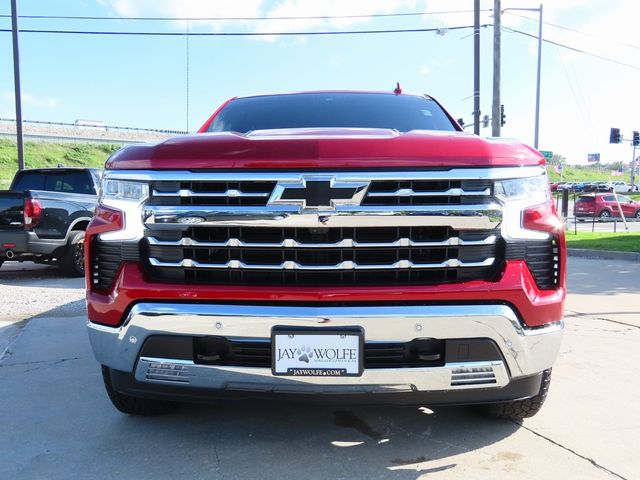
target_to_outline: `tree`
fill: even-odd
[[[548,159],[548,164],[552,165],[556,165],[565,164],[566,162],[566,157],[563,156],[559,154],[554,153],[551,159],[549,161]]]

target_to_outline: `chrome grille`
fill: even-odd
[[[196,283],[223,282],[246,284],[277,284],[308,285],[404,283],[442,283],[470,280],[476,278],[490,279],[494,276],[501,256],[501,243],[498,235],[492,230],[456,231],[448,227],[314,228],[192,227],[184,231],[150,230],[146,232],[148,266],[155,278]]]
[[[437,205],[483,203],[491,199],[492,191],[492,182],[488,180],[406,180],[399,181],[376,180],[371,181],[361,205]],[[197,205],[220,206],[266,206],[277,182],[273,181],[213,182],[193,182],[156,182],[151,185],[151,202],[158,205]]]
[[[430,285],[477,280],[497,281],[504,263],[504,242],[500,234],[504,206],[494,196],[494,180],[501,178],[515,178],[531,175],[531,169],[509,168],[461,168],[417,171],[264,172],[148,171],[127,172],[126,177],[148,182],[150,195],[140,207],[144,238],[140,245],[147,278],[152,281],[203,284],[294,286],[298,285],[329,286],[419,284]],[[126,173],[112,172],[115,177]]]
[[[491,199],[492,191],[492,182],[487,180],[474,181],[446,180],[407,180],[403,181],[372,181],[362,205],[437,205],[483,203]]]
[[[223,206],[265,206],[276,184],[276,181],[252,182],[215,182],[211,181],[205,182],[190,182],[169,182],[155,183],[151,185],[151,200],[154,204],[163,205],[200,205]]]

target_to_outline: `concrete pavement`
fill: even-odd
[[[550,479],[639,479],[640,475],[637,447],[640,442],[640,417],[636,403],[640,392],[640,266],[604,261],[569,258],[570,294],[567,304],[567,330],[561,353],[554,371],[549,400],[539,415],[520,424],[483,419],[468,408],[343,408],[247,403],[184,406],[178,413],[163,417],[138,418],[121,415],[111,406],[102,387],[99,369],[91,354],[84,325],[85,319],[83,302],[68,302],[30,320],[0,362],[0,478],[25,479],[181,478],[380,479],[504,479],[525,478]],[[4,284],[0,271],[0,296]]]

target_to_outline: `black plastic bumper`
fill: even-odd
[[[136,397],[158,399],[182,402],[210,402],[224,400],[267,400],[285,402],[305,402],[344,405],[427,405],[434,406],[496,403],[531,398],[540,392],[542,373],[513,380],[503,388],[481,388],[426,392],[332,394],[320,393],[302,393],[298,394],[231,390],[215,390],[189,387],[144,383],[136,381],[133,374],[109,369],[113,388],[120,393]]]

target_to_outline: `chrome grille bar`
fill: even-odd
[[[353,227],[412,226],[450,226],[455,229],[494,229],[502,222],[502,207],[496,203],[485,204],[362,206],[336,206],[335,210],[308,210],[293,206],[275,206],[265,207],[237,206],[206,207],[187,205],[166,206],[146,204],[144,208],[144,223],[147,228],[169,229],[173,226],[178,229],[188,227],[186,219],[196,219],[199,226],[295,227]]]
[[[392,242],[361,242],[351,239],[344,239],[338,242],[324,243],[310,243],[300,242],[294,239],[285,239],[280,242],[245,242],[235,237],[222,242],[206,242],[194,240],[190,238],[183,238],[179,240],[159,240],[154,237],[147,237],[149,245],[184,247],[211,247],[215,248],[234,247],[265,248],[371,248],[400,247],[437,247],[458,246],[491,245],[496,242],[496,235],[491,235],[481,240],[465,240],[458,237],[451,237],[442,241],[415,241],[409,238],[401,238]]]
[[[352,261],[345,261],[332,265],[305,265],[292,261],[286,261],[279,264],[250,264],[237,260],[232,260],[228,262],[219,264],[203,263],[188,258],[177,262],[165,262],[152,257],[148,259],[152,266],[159,267],[182,268],[225,269],[268,270],[305,270],[309,271],[328,270],[396,270],[419,269],[464,268],[488,267],[494,264],[495,258],[491,257],[479,262],[464,262],[457,259],[449,259],[439,263],[421,264],[414,263],[409,260],[402,260],[389,264],[368,264],[360,265]]]
[[[389,192],[369,192],[366,197],[427,197],[450,196],[491,196],[491,189],[487,188],[483,190],[473,191],[469,191],[459,188],[453,188],[443,191],[415,191],[410,188],[404,188]]]
[[[186,197],[184,198],[193,197],[228,197],[232,198],[247,197],[266,197],[270,196],[271,192],[246,192],[236,189],[229,189],[223,192],[215,192],[195,191],[188,189],[180,189],[175,191],[165,192],[154,189],[151,196],[158,197]]]

